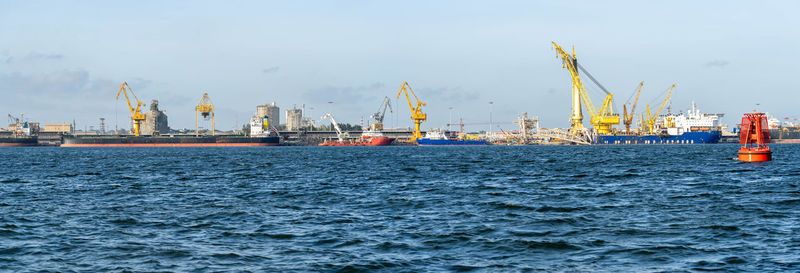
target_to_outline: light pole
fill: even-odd
[[[309,113],[308,113],[310,124],[310,131],[313,131],[314,127],[315,127],[313,114],[314,107],[309,107]]]
[[[329,101],[328,104],[329,106],[327,107],[328,109],[327,113],[330,114],[331,112],[332,104],[334,103],[333,101]],[[330,129],[331,130],[333,130],[334,125],[333,127],[331,124]]]
[[[489,118],[489,133],[493,132],[492,131],[492,115],[493,105],[493,101],[490,101],[489,103],[490,107]]]
[[[448,110],[449,108],[449,121],[447,125],[448,132],[449,130],[450,132],[450,127],[452,123],[452,113],[453,107],[449,107]]]

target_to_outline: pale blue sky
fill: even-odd
[[[674,83],[679,84],[673,94],[673,110],[686,109],[694,99],[703,111],[726,113],[725,123],[733,124],[758,101],[760,109],[782,117],[800,118],[796,83],[800,39],[797,1],[296,1],[272,2],[260,1],[3,1],[0,11],[0,113],[23,114],[39,122],[69,122],[76,118],[79,127],[98,124],[98,117],[105,117],[111,129],[116,116],[121,127],[128,127],[128,112],[123,102],[113,100],[118,84],[127,80],[145,104],[156,98],[168,113],[172,128],[194,128],[194,106],[206,90],[217,107],[218,129],[230,129],[245,122],[259,104],[275,101],[284,109],[305,103],[316,120],[325,112],[332,112],[340,122],[356,123],[375,111],[384,96],[396,97],[398,85],[407,80],[427,106],[428,119],[423,128],[440,127],[448,121],[448,107],[454,107],[453,116],[468,122],[488,122],[489,101],[494,101],[494,121],[509,122],[523,110],[540,117],[545,127],[567,127],[570,110],[570,79],[549,45],[553,40],[566,47],[575,45],[579,61],[614,94],[618,113],[640,80],[645,82],[639,110]],[[387,117],[387,126],[411,126],[408,107],[401,103],[396,117]],[[599,90],[586,80],[596,105],[602,100]],[[511,130],[515,126],[500,124],[500,128]]]

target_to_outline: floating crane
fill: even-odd
[[[654,132],[654,125],[657,118],[660,114],[661,111],[665,105],[670,99],[670,96],[672,91],[676,85],[677,84],[673,84],[670,88],[655,114],[651,114],[649,104],[647,104],[647,117],[646,121],[649,134],[653,134]]]
[[[199,116],[202,115],[205,120],[211,119],[212,123],[212,128],[211,132],[212,136],[215,135],[215,117],[213,104],[210,99],[207,93],[204,93],[200,101],[196,107],[196,136],[199,136]]]
[[[131,118],[134,123],[134,136],[140,136],[140,126],[142,121],[146,119],[145,115],[140,113],[140,108],[146,106],[146,105],[139,100],[133,92],[131,88],[127,83],[128,82],[123,82],[120,86],[116,99],[119,99],[120,94],[124,94],[131,113]],[[136,106],[135,109],[132,105],[128,95],[129,91],[136,101]]]
[[[611,125],[618,125],[620,122],[619,115],[613,113],[612,102],[613,95],[608,91],[578,63],[573,46],[573,51],[571,55],[564,50],[556,43],[552,42],[557,53],[557,58],[561,58],[563,61],[562,67],[568,70],[572,79],[572,114],[570,118],[571,126],[571,134],[579,134],[583,129],[582,120],[583,118],[581,106],[581,101],[586,108],[591,118],[591,123],[598,134],[608,134],[612,129]],[[584,73],[607,94],[599,110],[595,108],[578,74],[579,69]]]
[[[633,121],[635,111],[639,98],[640,93],[643,86],[643,82],[644,81],[640,82],[639,86],[635,94],[635,98],[630,112],[627,111],[627,107],[624,103],[623,106],[623,125],[624,123],[626,129],[626,133],[630,133],[630,127]]]
[[[409,105],[411,112],[411,119],[415,122],[415,127],[412,138],[409,140],[412,141],[422,137],[420,129],[421,122],[426,121],[426,114],[423,113],[421,108],[426,105],[424,102],[420,101],[413,91],[408,83],[404,82],[400,87],[397,97],[397,99],[400,99],[400,95],[404,93]],[[413,105],[407,92],[411,92],[416,101],[416,106]]]
[[[378,131],[383,130],[383,123],[385,112],[387,108],[393,113],[393,109],[391,108],[390,99],[387,95],[383,101],[381,105],[379,106],[378,111],[370,115],[370,118],[374,120],[374,123],[370,125],[370,131]]]
[[[335,120],[333,115],[329,113],[327,113],[321,117],[320,123],[322,123],[325,119],[329,119],[330,121],[337,133],[338,143],[342,143],[347,139],[349,138],[349,133],[347,132],[343,132],[336,121]]]

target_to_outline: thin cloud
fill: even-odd
[[[330,101],[339,102],[360,102],[370,100],[376,97],[374,94],[379,93],[386,93],[387,91],[384,84],[380,83],[372,83],[374,84],[359,86],[343,86],[339,87],[331,86],[309,90],[303,94],[303,98],[311,102],[322,103],[326,103]]]
[[[706,68],[707,67],[724,67],[730,64],[729,63],[729,62],[724,60],[715,60],[705,63]]]
[[[274,66],[262,70],[262,73],[266,74],[275,73],[279,71],[280,67],[278,66]]]
[[[98,96],[108,95],[112,97],[115,93],[119,84],[108,79],[93,79],[88,71],[83,69],[76,69],[72,70],[60,70],[48,73],[32,74],[25,74],[18,72],[4,74],[0,74],[0,91],[7,92],[20,98],[49,100],[47,99],[76,98],[89,99]]]
[[[9,55],[5,60],[5,63],[9,64],[16,61],[23,62],[49,61],[59,61],[64,59],[64,55],[60,54],[44,53],[32,52],[22,57],[17,57]]]
[[[465,91],[460,87],[440,87],[438,88],[421,88],[415,92],[423,101],[427,98],[433,100],[446,100],[452,103],[457,103],[475,101],[480,98],[480,92],[471,92]]]
[[[32,61],[37,60],[60,60],[64,58],[65,57],[61,54],[47,54],[32,52],[25,57],[24,60]]]

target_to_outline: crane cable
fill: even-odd
[[[655,97],[647,104],[654,104],[660,98],[668,92],[672,87],[670,87],[666,89],[665,90],[658,94],[659,95]],[[671,102],[671,99],[670,100]]]
[[[637,84],[637,88],[634,89],[634,90],[628,98],[624,104],[629,104],[630,101],[634,96],[637,92],[638,90],[638,86]]]
[[[593,77],[580,63],[577,63],[578,68],[584,73],[599,87],[607,94],[611,94],[608,90]]]

